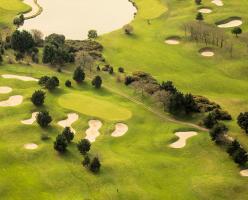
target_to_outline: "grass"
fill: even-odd
[[[65,108],[73,110],[84,114],[90,116],[101,118],[108,120],[116,121],[121,120],[125,120],[129,119],[132,115],[132,114],[129,110],[122,107],[120,105],[111,103],[111,98],[102,97],[98,95],[96,95],[92,97],[87,94],[88,93],[82,94],[81,94],[72,93],[61,96],[58,100],[59,105]]]

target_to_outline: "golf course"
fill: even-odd
[[[235,1],[225,0],[109,0],[102,2],[95,0],[0,0],[0,200],[179,200],[248,200],[248,61],[248,2],[244,0]]]

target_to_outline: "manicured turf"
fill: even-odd
[[[73,110],[87,115],[105,119],[108,120],[125,120],[129,119],[132,115],[132,114],[129,110],[115,104],[111,103],[111,99],[105,99],[99,96],[90,97],[87,93],[85,94],[78,94],[74,93],[72,94],[67,94],[60,97],[58,101],[59,105],[68,109],[72,109]]]

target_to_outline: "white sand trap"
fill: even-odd
[[[24,81],[34,81],[38,82],[38,79],[32,78],[33,77],[23,76],[9,74],[5,74],[1,76],[4,78],[9,79],[16,79]]]
[[[86,131],[86,136],[85,138],[89,140],[91,143],[95,141],[96,139],[100,134],[99,129],[100,129],[102,125],[101,121],[97,120],[90,120],[88,124],[89,124],[89,128]]]
[[[23,96],[19,95],[15,95],[17,96],[13,96],[9,97],[9,99],[4,101],[0,101],[0,107],[7,107],[16,106],[21,104],[23,100]]]
[[[38,148],[38,145],[33,143],[27,143],[29,144],[25,144],[24,147],[24,148],[29,150],[33,150]]]
[[[111,135],[111,136],[116,137],[120,137],[124,135],[128,130],[128,126],[125,124],[121,123],[117,123],[115,126],[115,130],[114,131]]]
[[[178,37],[170,37],[166,39],[165,42],[167,44],[172,45],[176,45],[180,44],[180,38]]]
[[[218,6],[223,6],[224,5],[222,1],[223,0],[212,0],[212,3]]]
[[[248,169],[244,170],[241,170],[240,173],[241,176],[248,177]]]
[[[36,120],[36,115],[37,117],[38,112],[33,112],[31,118],[30,119],[22,120],[21,123],[28,125],[29,125],[33,124]]]
[[[186,140],[189,138],[197,135],[197,132],[191,131],[187,132],[177,132],[174,134],[180,138],[175,142],[169,145],[170,147],[175,148],[183,148],[186,144]]]
[[[210,51],[205,51],[201,52],[201,55],[205,57],[211,57],[215,55],[214,52]]]
[[[75,134],[76,132],[71,126],[73,123],[77,121],[79,117],[78,114],[74,113],[70,113],[67,115],[67,119],[57,122],[59,123],[57,124],[64,128],[66,127],[70,127],[71,131]]]
[[[2,87],[0,87],[0,94],[6,94],[11,92],[12,90],[12,88],[4,86]]]
[[[206,14],[212,13],[212,10],[208,8],[202,8],[197,11],[204,14]]]
[[[226,23],[217,25],[219,28],[228,28],[237,27],[241,25],[242,25],[243,21],[242,23],[242,20],[236,19],[237,20],[232,20]]]
[[[32,9],[31,11],[25,14],[24,15],[25,18],[29,18],[35,16],[38,12],[39,14],[39,8],[35,2],[35,0],[23,0],[23,4],[24,3],[30,6]]]

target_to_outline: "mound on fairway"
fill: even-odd
[[[78,114],[74,113],[70,113],[67,115],[67,119],[59,121],[58,124],[59,125],[64,128],[66,127],[70,127],[70,128],[75,135],[76,132],[71,126],[73,123],[77,121],[79,117]]]
[[[86,131],[86,136],[85,138],[89,140],[92,144],[93,141],[94,143],[96,139],[100,134],[99,129],[100,129],[102,125],[101,121],[97,120],[90,120],[88,124],[89,124],[89,128]]]
[[[112,121],[119,120],[125,120],[131,117],[133,115],[132,114],[129,110],[118,105],[117,105],[105,100],[103,100],[97,97],[95,98],[88,96],[80,94],[67,94],[62,96],[61,96],[58,101],[59,105],[65,108],[69,109],[74,110],[83,114],[90,116],[101,118],[108,120],[114,120]]]
[[[0,107],[9,107],[16,106],[21,104],[23,100],[23,96],[19,95],[17,95],[13,96],[9,97],[9,98],[8,100],[0,101]]]
[[[176,45],[180,43],[180,37],[176,36],[171,36],[173,37],[168,37],[165,41],[166,44],[175,45]]]
[[[116,137],[120,137],[124,135],[128,130],[128,126],[125,124],[121,123],[117,123],[115,126],[115,128],[114,132],[112,132],[111,136]]]
[[[36,115],[37,117],[38,112],[33,112],[31,118],[30,119],[22,120],[21,123],[28,125],[29,125],[33,124],[36,120]]]
[[[202,8],[198,9],[198,12],[205,14],[207,14],[212,13],[212,9],[205,7],[207,8]]]
[[[218,6],[223,6],[224,5],[222,1],[223,0],[212,0],[212,3]]]
[[[15,79],[25,81],[36,81],[37,83],[38,79],[32,78],[34,77],[22,76],[9,74],[5,74],[1,76],[4,78],[9,79]]]
[[[27,143],[29,144],[25,144],[24,147],[24,148],[29,150],[33,150],[38,148],[38,145],[33,143]]]
[[[189,138],[197,135],[197,132],[189,131],[191,132],[177,132],[174,134],[180,138],[175,142],[171,144],[170,143],[170,147],[175,148],[183,148],[186,144],[187,139]]]
[[[244,170],[241,170],[240,173],[241,176],[248,177],[248,169]]]
[[[4,86],[2,87],[0,87],[0,94],[6,94],[11,92],[12,90],[12,88]]]

